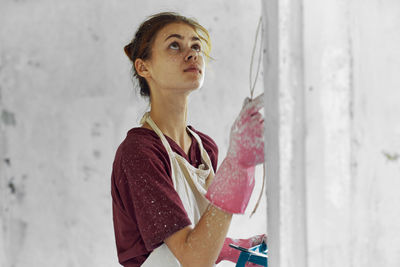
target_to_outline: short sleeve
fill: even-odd
[[[150,154],[134,152],[136,153],[126,153],[122,159],[122,166],[124,173],[123,179],[125,179],[124,184],[126,184],[123,198],[125,198],[132,203],[132,208],[128,211],[132,217],[136,218],[138,229],[148,251],[152,251],[162,243],[169,236],[179,230],[191,224],[180,198],[174,187],[168,172],[168,168],[162,160]]]

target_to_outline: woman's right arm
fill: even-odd
[[[213,266],[217,259],[220,251],[224,243],[232,218],[232,214],[226,212],[210,204],[201,218],[194,228],[189,225],[181,230],[174,233],[164,241],[175,256],[179,260],[183,267],[194,267],[199,266],[204,267]]]
[[[254,166],[260,163],[264,162],[264,154],[263,131],[264,123],[261,115],[258,111],[263,107],[263,94],[253,100],[246,99],[243,108],[231,129],[230,138],[230,144],[227,155],[216,173],[214,178],[205,196],[211,203],[194,228],[190,226],[176,232],[169,237],[164,241],[175,256],[181,263],[184,267],[189,266],[213,266],[217,259],[226,237],[229,228],[233,213],[243,213],[248,203],[254,184]]]

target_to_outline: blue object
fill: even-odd
[[[268,257],[267,253],[268,251],[267,244],[263,242],[259,245],[249,248],[250,249],[245,248],[232,244],[228,245],[231,247],[241,251],[240,255],[237,262],[236,267],[245,267],[246,262],[251,262],[257,264],[261,266],[268,266]]]

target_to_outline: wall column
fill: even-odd
[[[267,231],[269,240],[269,267],[307,267],[306,253],[307,249],[306,230],[305,171],[304,104],[303,63],[302,14],[302,1],[286,0],[269,0],[263,2],[264,43],[265,47],[264,62],[266,141],[267,197]]]

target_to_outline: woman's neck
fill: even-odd
[[[175,141],[186,153],[190,146],[191,138],[186,130],[187,122],[187,107],[188,95],[178,94],[170,94],[159,97],[156,95],[151,97],[151,108],[150,115],[152,119],[165,136],[166,135]]]

